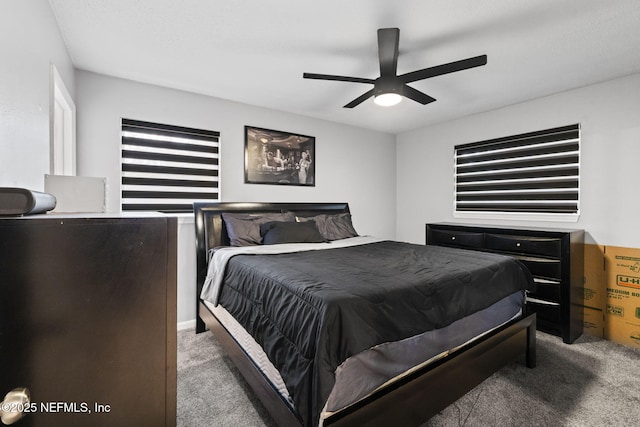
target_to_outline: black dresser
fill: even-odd
[[[537,329],[562,337],[564,343],[572,343],[582,334],[583,328],[584,243],[584,230],[517,228],[507,228],[446,223],[426,224],[426,244],[454,247],[505,254],[515,257],[523,262],[532,273],[537,289],[527,294],[527,313],[535,312],[537,316]]]
[[[32,402],[26,410],[24,405],[15,408],[28,413],[15,424],[22,427],[59,426],[176,426],[176,303],[177,257],[177,219],[159,214],[117,214],[73,215],[47,214],[16,218],[0,218],[0,400],[12,389],[26,387],[30,392]]]

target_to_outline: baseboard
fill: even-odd
[[[196,326],[196,321],[197,320],[194,319],[190,320],[182,322],[178,322],[177,327],[177,329],[178,331],[188,329],[197,327]]]

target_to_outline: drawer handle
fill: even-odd
[[[519,243],[518,241],[516,244],[517,247],[520,247],[521,245],[520,241]]]
[[[456,238],[457,237],[453,236],[452,235],[451,240],[456,240]]]
[[[0,416],[2,423],[6,425],[10,425],[18,421],[23,418],[25,414],[24,409],[30,407],[31,403],[30,391],[26,388],[17,388],[7,393],[4,399],[1,403]]]

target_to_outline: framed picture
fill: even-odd
[[[249,126],[245,126],[245,183],[308,186],[315,186],[315,137]]]

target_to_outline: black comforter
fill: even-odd
[[[317,425],[321,411],[334,383],[334,370],[348,357],[383,342],[396,341],[430,330],[447,326],[454,321],[491,305],[506,296],[531,286],[531,278],[525,267],[518,261],[501,255],[431,246],[384,241],[360,246],[274,255],[239,255],[232,258],[227,267],[219,301],[261,345],[281,374],[304,425]]]

